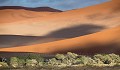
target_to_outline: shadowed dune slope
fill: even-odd
[[[19,46],[31,45],[36,44],[47,43],[48,42],[55,41],[63,39],[71,38],[85,35],[97,32],[105,28],[106,27],[93,25],[88,24],[90,25],[87,24],[82,25],[76,26],[71,27],[58,30],[52,32],[44,36],[29,36],[25,35],[27,36],[21,35],[2,35],[4,34],[0,35],[0,48],[8,47]]]
[[[50,37],[52,38],[48,37],[34,36],[29,36],[15,35],[0,35],[0,48],[4,48],[9,47],[9,48],[14,46],[18,47],[16,46],[24,46],[38,44],[45,43],[58,40],[65,39],[63,38],[54,38]]]
[[[52,53],[50,54],[59,53],[64,53],[68,52],[68,51],[77,53],[82,54],[88,54],[103,53],[115,53],[120,54],[120,50],[119,52],[120,48],[120,26],[114,28],[103,30],[103,31],[92,34],[87,35],[74,38],[58,41],[46,43],[34,45],[28,46],[22,46],[10,48],[6,48],[0,49],[0,51],[9,52],[30,52],[45,53],[49,54]]]
[[[19,21],[30,19],[41,17],[46,16],[52,14],[59,13],[57,12],[62,12],[62,11],[48,7],[42,7],[34,8],[30,8],[18,6],[4,6],[0,7],[0,23],[7,23]]]
[[[24,35],[28,36],[26,35],[33,36],[44,36],[51,33],[51,32],[55,32],[54,31],[62,29],[71,27],[85,24],[89,24],[94,25],[106,27],[106,28],[113,27],[120,25],[120,19],[119,21],[120,17],[120,0],[114,0],[101,4],[97,5],[88,7],[85,8],[72,10],[58,13],[49,15],[47,16],[35,18],[32,19],[19,22],[14,22],[14,23],[12,22],[8,24],[9,23],[4,24],[0,24],[0,34],[9,35]]]
[[[44,54],[35,53],[25,52],[0,52],[0,56],[10,59],[8,58],[13,57],[26,57],[30,55],[31,54],[37,55],[41,55],[41,57],[49,59],[54,57],[54,55]]]

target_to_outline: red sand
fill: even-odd
[[[30,19],[41,17],[46,16],[52,14],[59,13],[60,11],[47,7],[34,8],[32,9],[33,8],[28,9],[30,8],[21,7],[17,6],[19,7],[15,6],[9,6],[11,7],[7,6],[3,6],[5,7],[0,7],[0,23],[7,23],[19,21]]]
[[[18,22],[11,23],[11,26],[8,25],[8,23],[4,24],[1,24],[0,28],[3,28],[1,34],[3,33],[7,34],[11,34],[30,35],[34,35],[43,36],[54,31],[64,28],[81,25],[87,24],[94,25],[98,25],[103,26],[107,28],[112,27],[116,27],[114,28],[108,29],[92,34],[82,36],[74,38],[57,41],[46,43],[34,45],[24,46],[15,47],[11,48],[4,48],[0,49],[0,51],[13,52],[31,52],[46,53],[50,54],[51,53],[65,53],[69,51],[83,54],[87,54],[104,53],[120,53],[120,25],[119,27],[120,23],[120,0],[113,0],[109,2],[107,2],[102,4],[89,7],[81,9],[72,10],[56,14],[50,15],[44,17],[40,17],[22,21],[21,22],[17,21]],[[21,28],[23,29],[21,32]],[[29,28],[26,27],[30,26],[29,27]],[[3,30],[6,29],[8,30]],[[23,27],[25,28],[22,28]]]
[[[69,51],[73,52],[82,53],[92,54],[95,53],[119,53],[120,51],[119,52],[120,46],[120,26],[115,28],[105,30],[100,32],[84,36],[74,38],[70,39],[63,40],[59,41],[52,42],[41,44],[34,45],[28,46],[22,46],[10,48],[6,48],[0,49],[0,51],[15,52],[30,52],[45,53],[49,54],[52,53],[52,54],[55,53],[62,53],[66,52],[65,53]],[[112,46],[113,45],[115,46]]]
[[[112,27],[116,27],[116,26],[120,25],[120,19],[119,21],[120,17],[120,0],[115,0],[101,4],[88,7],[80,9],[72,10],[58,13],[49,15],[42,17],[35,18],[29,19],[27,20],[26,18],[25,20],[23,19],[25,21],[19,21],[8,23],[7,23],[2,24],[1,22],[0,30],[1,30],[0,34],[5,34],[22,35],[28,35],[33,36],[31,35],[38,36],[45,36],[45,35],[55,31],[60,30],[66,28],[77,26],[84,25],[91,25],[102,26],[106,28]],[[7,20],[9,21],[9,17]]]

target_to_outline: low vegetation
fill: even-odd
[[[58,68],[62,69],[61,68],[64,70],[64,68],[77,67],[89,67],[87,66],[94,67],[103,67],[110,66],[108,67],[118,66],[119,68],[120,64],[120,56],[115,54],[97,54],[93,56],[90,57],[88,56],[75,54],[75,53],[68,52],[67,54],[57,54],[52,58],[44,58],[40,56],[42,55],[36,54],[31,54],[27,56],[19,57],[12,57],[8,59],[6,60],[8,61],[4,61],[0,62],[0,68],[14,68],[12,69],[19,68],[43,68],[43,69],[46,68],[52,69],[53,68],[57,68],[57,70],[59,70]]]

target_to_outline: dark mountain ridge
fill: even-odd
[[[16,6],[0,6],[0,10],[11,9],[21,9],[33,11],[43,12],[47,12],[45,11],[50,12],[63,12],[60,10],[49,7],[40,7],[32,8],[28,7]]]

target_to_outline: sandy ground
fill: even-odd
[[[1,47],[0,51],[17,52],[29,52],[48,53],[62,53],[70,51],[72,52],[76,52],[82,54],[86,54],[105,53],[119,53],[120,47],[119,48],[120,38],[120,32],[119,34],[120,29],[119,25],[120,25],[120,1],[118,0],[112,0],[112,1],[104,3],[99,5],[91,6],[86,8],[73,10],[63,12],[49,15],[47,16],[29,19],[23,21],[19,21],[8,23],[1,23],[0,26],[0,35],[1,41],[0,45]],[[6,41],[10,42],[8,43],[4,42]],[[20,46],[22,45],[27,45],[25,46]],[[66,40],[61,40],[61,39],[65,39]],[[56,40],[60,40],[61,41],[56,41]],[[3,48],[5,47],[9,47],[7,48]],[[14,47],[13,48],[9,48],[10,47]],[[33,41],[30,40],[34,39],[33,40]]]
[[[119,52],[120,48],[120,35],[119,30],[120,32],[120,26],[115,28],[109,29],[107,29],[103,31],[96,33],[84,36],[74,38],[70,39],[63,40],[59,41],[52,42],[40,44],[28,46],[22,46],[10,48],[6,48],[0,49],[0,51],[17,52],[32,52],[47,53],[66,53],[68,51],[74,52],[82,54],[88,54],[103,53],[119,53],[120,51]]]
[[[114,0],[112,1],[98,5],[92,6],[86,8],[73,10],[63,12],[56,14],[49,15],[44,17],[34,18],[29,20],[25,20],[20,22],[21,21],[9,23],[2,24],[1,22],[0,29],[0,34],[11,35],[11,34],[14,35],[18,35],[35,36],[44,36],[50,34],[50,33],[59,31],[63,29],[72,28],[77,26],[88,25],[93,26],[91,25],[96,26],[100,26],[105,28],[114,27],[120,25],[120,19],[119,21],[120,17],[120,14],[119,9],[120,11],[119,5],[120,7],[120,2],[118,0]]]
[[[17,21],[17,22],[30,19],[42,17],[52,14],[55,14],[60,12],[62,12],[55,9],[47,7],[32,8],[29,8],[17,6],[2,6],[4,7],[0,7],[0,24],[7,23],[12,23]]]

